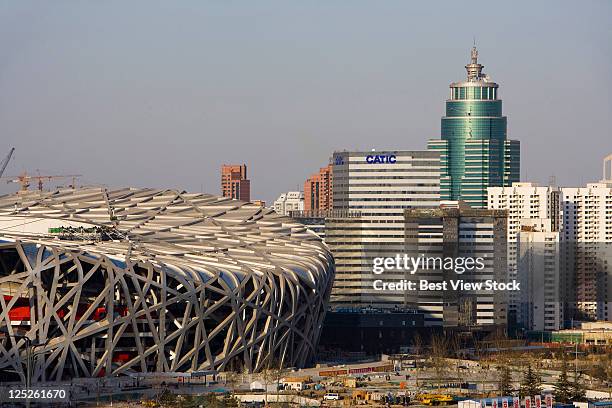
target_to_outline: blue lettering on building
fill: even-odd
[[[389,163],[391,164],[396,163],[397,159],[396,160],[396,155],[369,155],[367,156],[366,157],[366,162],[370,164],[382,164]]]

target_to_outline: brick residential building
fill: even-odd
[[[314,174],[305,181],[304,186],[304,211],[308,213],[332,210],[333,206],[333,177],[332,166],[328,164],[328,166],[321,168],[318,173]]]
[[[247,177],[247,169],[246,164],[238,165],[231,165],[223,164],[221,170],[221,183],[222,195],[225,197],[231,198],[243,201],[250,201],[250,181]]]

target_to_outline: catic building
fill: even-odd
[[[33,351],[32,381],[51,381],[82,377],[116,376],[143,373],[233,369],[255,371],[273,365],[300,367],[312,362],[318,342],[334,276],[333,258],[321,239],[296,222],[257,205],[211,195],[172,190],[87,188],[78,190],[66,189],[47,193],[31,192],[0,196],[0,379],[25,381],[27,356]]]
[[[442,200],[461,200],[475,208],[487,208],[487,186],[509,186],[514,182],[519,181],[520,171],[520,145],[518,141],[507,139],[507,119],[502,113],[502,101],[498,94],[499,85],[492,81],[490,77],[482,72],[483,66],[478,63],[478,53],[475,46],[471,53],[471,61],[467,66],[467,80],[450,83],[450,95],[446,103],[446,114],[441,121],[441,138],[429,141],[428,148],[440,152],[441,167],[440,192]]]
[[[439,186],[440,168],[439,153],[432,151],[391,150],[387,151],[338,151],[333,153],[334,186],[333,191],[333,214],[325,220],[325,240],[336,260],[336,277],[330,303],[337,308],[357,308],[368,307],[390,309],[401,307],[405,304],[403,293],[376,290],[372,284],[381,277],[372,273],[373,259],[377,257],[393,257],[404,252],[404,209],[434,208],[439,205]],[[404,272],[388,270],[384,279],[403,279]]]

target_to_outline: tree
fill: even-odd
[[[230,397],[226,397],[220,398],[215,393],[211,393],[201,396],[183,396],[180,402],[176,405],[172,406],[174,408],[197,408],[201,407],[212,408],[223,408],[238,407],[238,401],[234,398]]]
[[[197,408],[201,406],[205,406],[208,408],[213,408],[218,406],[216,398],[215,397],[212,404],[207,402],[209,401],[205,397],[201,396],[184,395],[180,397],[178,404],[175,406],[182,408]]]
[[[500,328],[498,328],[495,333],[492,341],[495,349],[494,358],[498,364],[508,364],[509,358],[507,348],[507,344],[508,340],[507,336],[504,330]]]
[[[498,387],[500,392],[502,396],[508,396],[513,394],[514,390],[512,386],[512,381],[510,369],[507,364],[498,367],[499,378],[498,383]]]
[[[520,394],[521,397],[528,396],[532,396],[539,395],[541,391],[541,379],[539,375],[532,367],[531,363],[529,363],[525,372],[521,383]]]
[[[572,401],[579,400],[585,400],[586,396],[586,391],[581,379],[582,373],[575,374],[570,386],[570,393]]]
[[[555,388],[554,395],[556,401],[563,403],[571,402],[572,398],[571,385],[567,375],[568,371],[568,364],[567,360],[565,356],[563,356],[561,371],[558,379],[555,384]]]
[[[419,360],[420,360],[423,349],[423,342],[421,337],[419,333],[418,332],[414,335],[413,340],[413,351],[416,356],[415,361],[415,384],[418,389],[419,385],[419,381],[418,379],[419,373]]]
[[[273,370],[273,369],[269,367],[265,367],[267,368],[262,369],[260,374],[262,379],[264,383],[264,403],[267,407],[268,403],[268,386],[272,381],[274,377]]]
[[[433,334],[431,342],[431,357],[435,372],[438,387],[440,385],[443,375],[447,367],[446,358],[448,351],[448,342],[446,338],[443,334]]]
[[[593,362],[589,370],[589,375],[603,382],[602,386],[603,385],[612,385],[612,353],[605,353],[607,354],[597,357]]]
[[[167,389],[164,389],[159,395],[157,401],[160,406],[165,407],[172,407],[176,405],[177,403],[177,395],[174,394]]]
[[[225,375],[226,384],[227,384],[232,392],[234,392],[239,381],[239,374],[233,371],[228,371]]]
[[[415,355],[420,356],[422,352],[423,345],[423,341],[422,338],[418,332],[416,332],[413,338],[412,344],[412,348],[413,352]]]
[[[285,371],[281,363],[275,359],[271,359],[273,360],[269,360],[265,367],[261,372],[261,376],[264,381],[265,387],[265,392],[264,399],[266,406],[268,403],[268,385],[274,382],[276,383],[276,400],[278,403],[279,393],[279,384],[282,377]]]
[[[461,347],[461,341],[458,335],[455,332],[450,338],[448,342],[448,347],[451,357],[455,359],[455,365],[456,373],[458,381],[460,381],[460,374],[459,372],[461,364],[461,359],[459,355]]]

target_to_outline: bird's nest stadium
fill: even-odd
[[[257,371],[270,366],[300,367],[309,364],[314,356],[334,276],[333,257],[319,238],[296,222],[257,205],[205,194],[188,193],[174,190],[85,188],[42,192],[24,192],[0,197],[0,376],[5,380],[24,380],[28,361],[33,381],[59,381],[76,377],[92,377],[203,370],[242,370]]]

